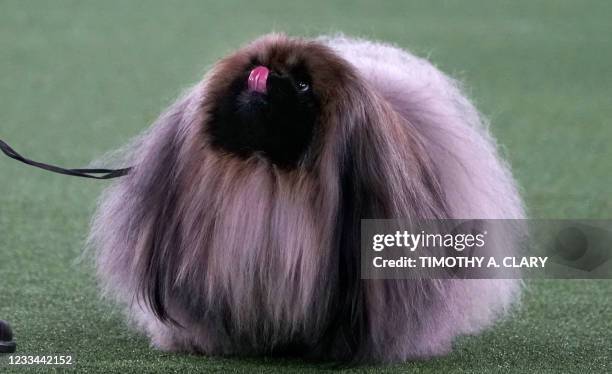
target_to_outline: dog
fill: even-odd
[[[359,232],[362,218],[465,219],[521,219],[525,214],[518,188],[482,117],[462,92],[460,85],[427,61],[391,45],[339,36],[309,39],[273,34],[261,37],[216,63],[200,82],[188,90],[132,146],[125,160],[135,167],[104,192],[92,224],[89,242],[94,249],[97,273],[105,293],[122,306],[135,326],[149,336],[153,346],[162,350],[215,355],[295,355],[309,359],[348,362],[398,362],[448,354],[455,336],[480,332],[505,314],[521,295],[519,279],[362,279],[360,275]]]

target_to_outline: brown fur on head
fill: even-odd
[[[271,35],[258,40],[219,62],[206,77],[163,115],[137,148],[134,171],[111,188],[104,197],[92,230],[92,241],[98,249],[98,271],[109,293],[120,298],[159,347],[215,354],[262,354],[280,352],[311,352],[314,357],[342,359],[391,360],[434,354],[447,348],[453,333],[445,330],[438,335],[429,330],[444,314],[447,296],[462,288],[449,282],[404,280],[362,281],[359,275],[359,231],[361,218],[445,218],[451,215],[437,165],[432,160],[419,129],[363,77],[355,67],[324,42]],[[266,96],[249,91],[244,85],[254,66],[266,66],[271,71]],[[295,89],[297,80],[305,80],[309,91]]]

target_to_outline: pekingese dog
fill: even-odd
[[[504,313],[520,295],[520,280],[397,279],[367,280],[360,277],[360,220],[364,218],[499,218],[516,219],[525,216],[514,180],[478,112],[460,91],[459,85],[423,59],[387,44],[341,37],[302,39],[275,34],[264,36],[218,62],[204,78],[170,107],[132,148],[126,161],[135,167],[105,192],[92,226],[90,241],[95,249],[98,274],[107,294],[115,298],[158,349],[216,355],[298,355],[310,359],[358,362],[393,362],[448,354],[455,336],[479,332]]]

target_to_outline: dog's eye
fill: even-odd
[[[305,92],[309,90],[310,89],[310,85],[307,83],[303,81],[298,81],[296,85],[299,92]]]

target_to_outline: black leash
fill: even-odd
[[[115,169],[68,169],[35,161],[26,158],[22,156],[13,149],[4,141],[0,140],[0,150],[9,157],[24,163],[38,168],[57,173],[66,175],[96,179],[110,179],[120,177],[128,174],[131,168]]]

